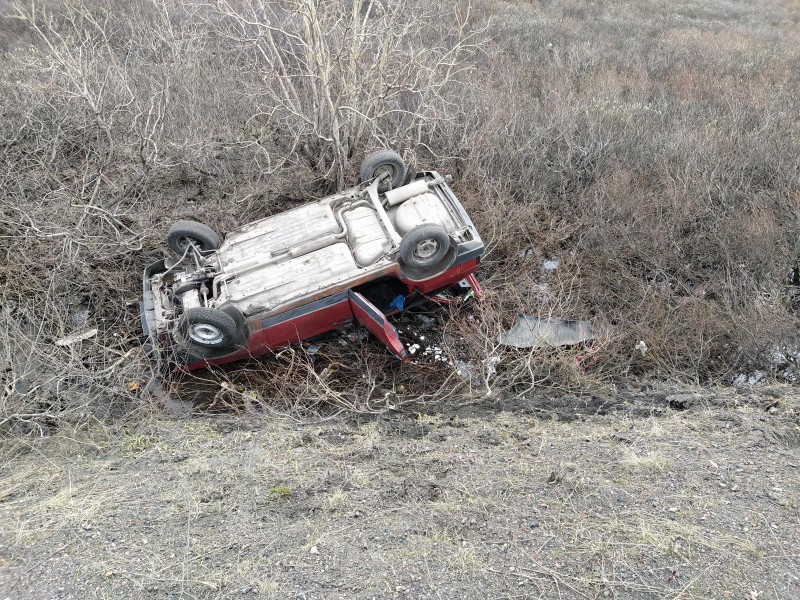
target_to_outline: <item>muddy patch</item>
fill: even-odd
[[[573,421],[607,415],[626,415],[633,418],[661,417],[675,412],[717,409],[733,409],[746,407],[765,412],[780,412],[785,404],[785,396],[794,394],[789,385],[749,389],[737,388],[698,389],[694,388],[653,389],[647,386],[639,386],[589,394],[570,394],[546,389],[526,397],[507,397],[478,399],[460,404],[438,405],[437,410],[465,417],[482,417],[504,412],[528,415],[549,420]]]

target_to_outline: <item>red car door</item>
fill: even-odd
[[[407,352],[395,329],[388,321],[385,315],[380,311],[360,293],[350,290],[347,295],[354,318],[381,341],[397,359],[403,360],[407,359]]]

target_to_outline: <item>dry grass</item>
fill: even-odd
[[[111,441],[98,429],[103,448],[87,452],[92,436],[78,432],[72,442],[53,438],[37,441],[2,466],[0,516],[5,562],[0,567],[0,589],[13,597],[35,597],[63,586],[65,594],[82,596],[99,587],[107,597],[223,596],[250,588],[259,594],[287,598],[299,588],[313,597],[487,598],[492,597],[748,598],[755,592],[766,597],[793,598],[797,589],[797,482],[790,467],[796,459],[797,395],[786,393],[782,410],[768,415],[749,409],[693,410],[658,418],[597,417],[564,423],[494,410],[477,416],[441,413],[414,419],[400,413],[357,426],[336,422],[299,428],[295,423],[244,419],[194,419],[190,425],[153,420]],[[132,456],[128,443],[132,436],[158,440]]]
[[[639,0],[613,4],[575,0],[567,3],[463,2],[363,19],[368,37],[404,13],[421,29],[394,28],[386,64],[413,64],[436,82],[430,86],[408,69],[397,69],[398,86],[376,101],[368,67],[357,59],[351,72],[321,61],[340,102],[313,128],[314,108],[265,74],[282,57],[296,87],[312,67],[299,58],[334,54],[336,40],[326,38],[311,52],[289,45],[258,54],[269,41],[265,28],[245,25],[237,2],[221,12],[191,2],[109,3],[50,1],[33,5],[2,2],[0,93],[0,294],[1,426],[7,431],[42,434],[64,422],[85,424],[136,408],[149,411],[154,399],[143,385],[149,367],[139,345],[139,271],[163,252],[163,234],[175,218],[194,217],[227,229],[326,192],[354,176],[360,157],[376,146],[392,146],[422,166],[455,173],[457,190],[490,246],[481,272],[490,300],[470,321],[464,314],[446,324],[446,351],[481,371],[474,381],[464,381],[440,364],[393,365],[376,347],[325,346],[315,360],[294,349],[236,371],[205,373],[204,406],[210,410],[274,409],[306,417],[329,407],[368,412],[467,393],[524,395],[537,386],[585,387],[632,377],[723,383],[742,370],[769,367],[766,357],[775,345],[793,344],[798,322],[782,291],[787,272],[797,262],[800,167],[798,13],[793,3],[742,4],[705,1],[665,5]],[[593,319],[603,336],[598,346],[559,353],[510,353],[497,347],[493,336],[519,312]],[[324,31],[336,31],[353,17],[346,2],[317,3]],[[298,25],[285,10],[301,0],[285,0],[267,17],[291,34]],[[68,347],[55,347],[52,341],[96,327],[97,336]],[[547,257],[561,260],[558,270],[546,273],[540,266]],[[451,66],[441,49],[449,44],[460,49]],[[633,350],[640,340],[650,348],[645,357]],[[348,114],[340,123],[337,106]]]

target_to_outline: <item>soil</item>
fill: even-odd
[[[424,413],[399,411],[371,417],[344,417],[311,424],[249,416],[167,418],[158,410],[134,428],[82,430],[39,440],[5,442],[0,479],[0,598],[295,598],[299,599],[444,598],[800,598],[800,402],[796,389],[780,386],[751,389],[622,389],[599,395],[535,394],[526,399],[481,399],[465,405],[431,407]]]

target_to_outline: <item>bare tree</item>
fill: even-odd
[[[484,28],[471,28],[469,4],[462,11],[413,0],[386,2],[375,0],[254,0],[246,2],[219,0],[210,6],[206,18],[217,33],[234,42],[260,74],[261,87],[249,91],[258,110],[253,119],[264,119],[288,137],[292,153],[305,154],[325,176],[342,185],[352,157],[370,146],[416,147],[432,134],[437,122],[447,119],[452,96],[468,71],[474,69],[474,55],[485,47]]]
[[[133,82],[144,75],[133,69],[113,46],[111,38],[116,34],[110,12],[91,11],[84,3],[66,2],[58,15],[40,10],[36,5],[15,4],[16,17],[36,34],[42,43],[43,52],[30,59],[41,62],[39,83],[53,109],[57,111],[67,106],[76,105],[70,114],[81,115],[86,119],[85,132],[89,158],[78,196],[85,205],[86,214],[99,206],[112,207],[134,191],[161,156],[160,140],[163,136],[165,116],[169,107],[169,73],[154,77],[147,85]],[[116,188],[108,185],[109,168],[128,152],[127,144],[135,150],[141,171]],[[172,33],[168,26],[151,29],[152,37]],[[100,202],[99,197],[104,190],[106,197]],[[168,24],[168,16],[164,13],[162,20]],[[157,10],[164,8],[154,1]],[[167,42],[166,47],[176,46]]]

